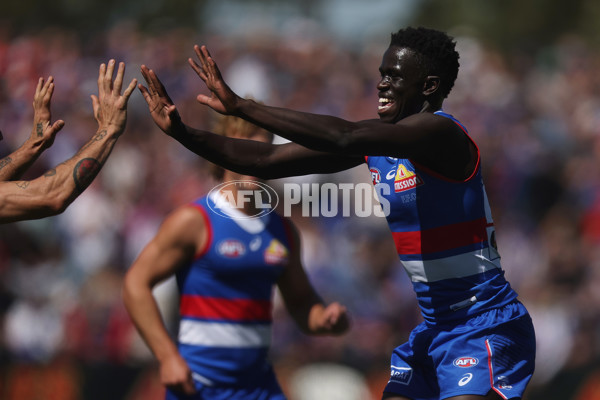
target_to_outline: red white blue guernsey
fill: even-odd
[[[366,159],[375,185],[380,185],[378,192],[389,204],[388,224],[392,232],[399,257],[411,280],[425,321],[431,325],[443,324],[461,319],[494,308],[501,307],[514,301],[518,296],[505,279],[496,247],[494,226],[482,178],[478,152],[477,165],[473,174],[464,181],[450,180],[410,160],[379,156],[371,156]],[[467,134],[466,128],[450,115],[439,111],[434,114],[452,119]]]
[[[261,375],[270,370],[267,355],[271,340],[273,287],[287,262],[290,248],[289,231],[285,221],[275,213],[253,219],[235,218],[236,209],[225,210],[232,218],[223,215],[223,208],[218,214],[214,211],[217,207],[212,197],[203,197],[191,204],[205,216],[209,234],[208,243],[191,264],[179,270],[176,276],[180,294],[180,312],[181,318],[178,340],[179,351],[192,370],[194,379],[208,386],[243,386],[260,380]]]

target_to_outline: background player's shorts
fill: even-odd
[[[485,395],[492,389],[504,399],[521,398],[534,370],[536,345],[534,329],[530,318],[524,306],[519,302],[514,302],[502,308],[491,310],[450,328],[430,327],[422,323],[412,331],[408,342],[396,348],[392,354],[391,365],[391,377],[384,392],[411,398],[427,400],[437,400],[462,395]]]
[[[287,400],[278,383],[275,375],[270,367],[267,372],[251,386],[237,387],[231,387],[207,386],[195,381],[197,391],[195,395],[188,396],[171,391],[167,389],[166,400]]]

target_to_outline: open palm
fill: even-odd
[[[149,69],[144,65],[141,65],[141,72],[148,85],[147,88],[140,83],[138,87],[147,103],[152,117],[159,128],[168,134],[172,133],[174,121],[175,122],[180,120],[176,107],[167,93],[165,88],[153,70]]]
[[[205,105],[222,114],[234,114],[236,109],[239,98],[229,87],[224,81],[218,67],[210,55],[208,49],[204,46],[200,47],[195,44],[194,49],[197,56],[199,63],[189,57],[188,62],[192,68],[204,82],[211,93],[210,95],[199,94],[197,97],[198,102]]]

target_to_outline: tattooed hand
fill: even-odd
[[[61,120],[57,121],[51,125],[51,112],[50,107],[51,99],[54,89],[53,77],[51,75],[45,82],[43,78],[39,78],[34,97],[33,104],[34,111],[33,128],[30,139],[34,141],[43,150],[49,147],[53,144],[56,134],[60,130],[65,123]]]
[[[127,102],[137,83],[137,79],[133,79],[121,96],[125,66],[123,62],[119,63],[117,74],[113,83],[113,76],[115,64],[115,60],[110,60],[107,65],[103,63],[100,65],[98,81],[99,92],[98,96],[92,95],[94,115],[99,125],[99,130],[106,130],[111,134],[121,135],[125,127],[127,116]]]

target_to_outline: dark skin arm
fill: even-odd
[[[270,179],[316,173],[331,173],[341,171],[358,165],[364,162],[364,158],[359,156],[347,156],[312,150],[295,143],[289,143],[278,145],[249,140],[224,137],[211,132],[192,128],[183,123],[176,108],[156,74],[145,66],[141,66],[141,72],[148,86],[137,85],[148,105],[151,115],[158,127],[193,152],[212,162],[232,171],[265,179]]]
[[[449,119],[429,112],[420,112],[404,118],[394,124],[375,120],[352,122],[331,116],[307,113],[281,108],[267,106],[239,97],[225,83],[217,66],[205,46],[194,46],[199,63],[189,59],[191,66],[211,91],[210,95],[197,95],[198,101],[218,112],[237,116],[299,144],[316,150],[349,156],[382,155],[403,158],[410,158],[451,179],[464,179],[472,173],[477,161],[476,149],[458,125]],[[429,95],[438,86],[424,87],[423,96]]]

